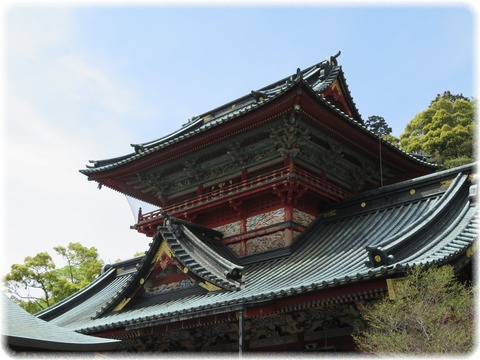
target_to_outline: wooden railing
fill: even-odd
[[[339,187],[332,184],[325,179],[312,175],[311,173],[299,168],[294,168],[294,175],[305,180],[311,184],[318,187],[319,189],[326,190],[331,193],[338,196],[339,198],[343,198],[351,194],[350,193]]]
[[[326,180],[313,175],[306,171],[295,167],[292,173],[289,167],[285,167],[266,174],[260,175],[254,178],[242,181],[234,184],[228,185],[222,187],[197,196],[191,199],[175,204],[147,213],[139,215],[138,224],[148,222],[161,216],[162,211],[173,215],[180,212],[213,202],[226,197],[230,197],[245,191],[255,189],[278,181],[284,179],[295,178],[302,179],[320,190],[329,192],[340,199],[350,194],[341,188],[331,184]]]

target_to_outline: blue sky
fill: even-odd
[[[127,2],[77,5],[66,3],[45,2],[41,8],[15,1],[2,8],[3,66],[2,121],[4,142],[2,163],[4,190],[2,194],[5,256],[0,273],[8,272],[10,264],[23,261],[24,257],[73,241],[96,247],[106,262],[124,259],[147,249],[148,240],[128,228],[135,222],[125,196],[105,188],[99,190],[77,171],[91,160],[110,158],[132,152],[129,144],[145,142],[161,137],[177,129],[190,118],[205,112],[323,60],[341,50],[338,62],[343,68],[350,91],[363,118],[373,115],[383,116],[398,137],[412,117],[427,107],[437,94],[447,90],[470,97],[475,95],[477,40],[475,27],[478,15],[472,2],[424,2],[422,6],[372,3],[355,2],[355,7],[341,1],[342,6],[320,3],[285,3],[269,2],[220,7],[211,4],[193,7],[148,2],[142,6]]]

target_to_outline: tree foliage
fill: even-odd
[[[26,257],[23,264],[11,264],[11,270],[5,277],[6,290],[19,305],[30,313],[35,313],[71,295],[90,283],[100,272],[104,262],[98,258],[98,251],[95,247],[87,248],[78,243],[71,242],[67,247],[59,246],[53,248],[67,265],[57,268],[51,256],[46,252],[39,253],[33,257]]]
[[[392,130],[392,128],[388,125],[386,121],[383,117],[375,115],[373,115],[368,117],[368,120],[365,121],[365,126],[371,131],[378,136],[383,137],[383,136],[391,134]]]
[[[70,243],[67,248],[60,246],[54,247],[54,250],[65,259],[67,265],[58,270],[59,275],[64,279],[72,284],[78,285],[80,288],[89,284],[99,273],[103,264],[98,258],[98,253],[95,247],[87,248],[78,243]]]
[[[384,140],[398,147],[400,144],[400,140],[396,137],[392,135],[392,129],[383,117],[375,115],[371,115],[373,116],[369,116],[367,121],[365,121],[365,126],[371,131],[375,134],[380,137]]]
[[[397,296],[394,300],[385,299],[379,302],[368,305],[360,309],[367,326],[364,332],[353,337],[359,349],[364,352],[379,354],[409,354],[413,355],[428,354],[464,354],[472,351],[474,346],[474,294],[471,286],[460,283],[456,280],[452,266],[444,266],[439,268],[431,268],[424,270],[419,267],[415,268],[401,281],[397,282],[395,288]]]
[[[431,156],[431,161],[441,164],[448,168],[471,162],[473,161],[475,125],[474,123],[475,109],[475,102],[468,99],[461,95],[454,95],[447,91],[442,95],[437,95],[437,98],[431,102],[429,108],[416,115],[407,125],[403,134],[400,135],[400,144],[403,149],[408,152]]]
[[[449,91],[446,91],[442,94],[437,94],[436,98],[435,99],[431,101],[430,106],[432,106],[432,104],[442,98],[446,99],[453,103],[457,100],[463,100],[470,101],[470,99],[466,97],[462,94],[453,94]]]
[[[387,134],[383,136],[382,139],[396,146],[396,147],[400,147],[400,139],[390,134]]]
[[[29,256],[24,259],[24,264],[15,264],[11,265],[11,271],[6,275],[5,282],[6,288],[8,292],[21,300],[19,304],[28,311],[40,310],[51,305],[56,301],[53,298],[53,288],[57,278],[54,272],[55,265],[50,255],[46,252],[42,252],[32,257]],[[27,293],[22,295],[22,289],[26,289]],[[42,296],[35,296],[36,293],[42,294]]]

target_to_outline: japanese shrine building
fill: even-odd
[[[328,59],[190,120],[177,131],[152,142],[133,145],[133,153],[112,159],[96,161],[81,171],[90,181],[159,207],[157,211],[139,214],[134,228],[152,239],[143,256],[105,266],[101,275],[88,286],[65,300],[37,314],[38,318],[83,334],[122,340],[121,349],[127,351],[301,351],[307,350],[354,351],[351,333],[363,327],[357,307],[358,303],[382,298],[388,294],[387,280],[402,276],[408,268],[420,264],[433,265],[452,264],[458,273],[468,272],[477,231],[476,188],[473,165],[434,173],[436,166],[405,152],[376,136],[365,127],[349,91],[337,54]]]

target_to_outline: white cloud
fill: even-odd
[[[39,55],[60,44],[65,44],[68,40],[69,35],[72,27],[72,18],[71,11],[66,7],[58,7],[46,8],[19,6],[13,6],[6,12],[5,17],[7,28],[6,34],[7,38],[8,55],[13,59],[28,59]]]
[[[55,68],[57,69],[54,75],[57,81],[58,86],[83,104],[88,106],[93,104],[119,114],[128,114],[131,108],[132,97],[128,90],[114,81],[106,71],[90,64],[84,59],[78,56],[65,56],[57,60]]]
[[[0,274],[8,273],[12,263],[21,263],[26,256],[32,256],[41,251],[53,252],[53,246],[66,245],[70,242],[79,242],[86,246],[94,246],[99,250],[101,258],[107,262],[130,257],[136,252],[146,250],[147,238],[128,228],[134,221],[125,196],[109,189],[97,190],[96,185],[88,182],[86,177],[78,172],[90,157],[101,158],[107,154],[114,156],[129,150],[130,132],[124,119],[133,115],[134,99],[128,88],[105,69],[98,66],[89,54],[77,53],[69,36],[73,19],[68,10],[59,8],[48,11],[16,8],[7,15],[7,59],[9,72],[6,84],[5,165],[5,215],[4,248]]]
[[[52,124],[24,99],[14,98],[10,106],[11,121],[24,124],[22,131],[11,132],[12,136],[8,137],[7,154],[7,191],[6,196],[7,204],[6,221],[8,226],[6,236],[7,267],[0,269],[3,273],[7,272],[11,263],[23,262],[24,256],[33,255],[41,251],[53,252],[52,247],[78,241],[87,246],[95,246],[100,251],[102,259],[113,262],[116,258],[126,258],[143,249],[145,245],[140,236],[127,227],[134,222],[127,202],[122,195],[107,189],[98,191],[95,185],[87,182],[86,177],[79,173],[78,169],[85,159],[86,154],[97,152],[98,145],[94,140],[68,132]]]

